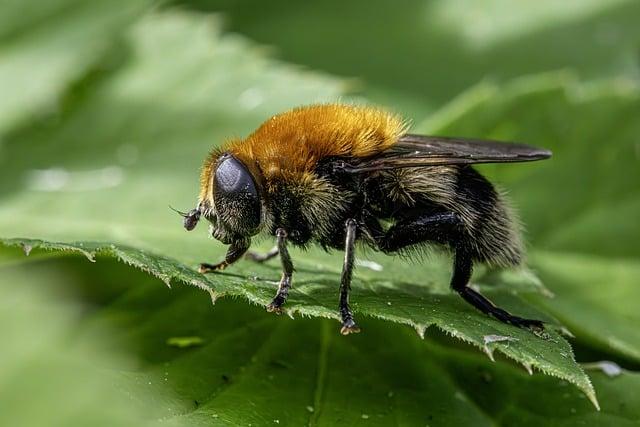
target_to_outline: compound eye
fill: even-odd
[[[260,223],[261,209],[260,197],[253,177],[244,164],[228,153],[222,156],[218,163],[214,178],[215,184],[215,199],[216,210],[227,225],[239,234],[249,234],[259,227]]]
[[[257,198],[258,194],[254,181],[251,175],[243,164],[229,154],[224,154],[219,163],[215,173],[216,187],[216,192],[227,193],[244,193]]]

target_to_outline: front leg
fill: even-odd
[[[288,296],[291,285],[292,276],[294,268],[286,245],[287,233],[283,228],[279,228],[276,230],[277,244],[277,253],[279,253],[282,265],[282,275],[277,292],[271,303],[267,307],[267,311],[271,312],[275,312],[279,314],[282,312],[282,305],[285,303]]]
[[[352,219],[348,219],[345,224],[346,229],[345,246],[345,253],[341,278],[339,308],[342,320],[341,334],[345,335],[360,332],[360,329],[353,319],[353,315],[349,305],[349,295],[353,269],[354,265],[354,255],[356,231],[356,221]]]
[[[228,266],[232,264],[242,257],[242,256],[248,249],[250,245],[250,240],[236,241],[231,244],[228,249],[225,258],[222,262],[215,264],[201,263],[199,269],[199,273],[207,273],[215,271],[219,271],[223,270]]]

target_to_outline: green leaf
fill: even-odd
[[[67,285],[69,275],[62,274],[59,268],[50,265],[34,270],[25,266],[24,263],[0,268],[0,335],[2,339],[2,356],[0,360],[0,425],[38,426],[49,425],[82,426],[150,425],[156,409],[151,398],[144,394],[144,389],[133,384],[124,384],[121,380],[124,371],[135,367],[133,356],[97,348],[115,343],[108,328],[94,328],[95,335],[86,336],[81,340],[71,339],[86,316],[86,308],[75,299],[69,297]],[[175,399],[168,390],[157,390],[154,399]],[[178,425],[172,421],[167,425]],[[129,395],[124,393],[124,385]]]
[[[632,259],[613,259],[595,256],[553,252],[538,252],[532,260],[538,274],[553,287],[556,297],[551,299],[535,299],[536,304],[553,313],[580,338],[595,347],[607,352],[613,352],[640,362],[640,332],[637,326],[640,322],[640,315],[637,304],[639,295],[638,284],[640,280],[640,262]]]
[[[244,261],[226,274],[200,275],[193,268],[197,263],[221,257],[225,248],[207,239],[205,231],[187,235],[180,226],[180,218],[166,206],[192,207],[197,189],[198,167],[210,146],[233,134],[245,134],[272,113],[300,104],[335,98],[342,91],[343,83],[327,77],[300,72],[264,59],[242,39],[218,36],[214,20],[176,12],[150,15],[135,26],[126,38],[133,54],[129,61],[86,95],[61,121],[21,131],[6,142],[7,160],[1,165],[4,202],[0,207],[0,233],[17,240],[4,240],[5,244],[47,249],[81,251],[92,258],[96,252],[110,255],[153,274],[168,283],[182,281],[209,291],[212,296],[240,296],[264,306],[273,296],[279,272],[277,265],[258,266]],[[371,316],[412,326],[421,334],[432,325],[491,354],[495,351],[507,355],[522,364],[565,379],[579,386],[591,399],[595,399],[589,379],[575,362],[569,345],[552,326],[545,337],[503,324],[477,311],[448,290],[450,260],[440,256],[418,268],[381,256],[366,257],[382,266],[383,272],[361,268],[354,283],[353,307],[358,317]],[[287,305],[287,313],[338,318],[336,300],[341,265],[340,254],[328,255],[317,250],[304,254],[293,252],[297,270],[293,292]],[[533,274],[527,272],[498,274],[482,271],[474,279],[494,301],[516,313],[556,323],[553,319],[523,303],[513,292],[543,289]]]
[[[229,30],[244,34],[261,43],[271,45],[287,60],[339,75],[357,78],[363,80],[362,89],[368,98],[418,117],[428,111],[432,111],[478,82],[484,80],[505,81],[518,76],[561,69],[572,69],[584,78],[598,78],[623,75],[637,77],[640,73],[638,59],[640,3],[633,0],[554,1],[516,2],[505,0],[492,0],[479,3],[451,0],[413,0],[400,3],[383,1],[353,1],[327,0],[320,2],[290,2],[286,0],[272,0],[270,8],[261,8],[255,0],[229,1],[179,0],[175,3],[224,11],[229,17]]]
[[[443,289],[443,283],[416,284],[378,277],[370,278],[365,274],[357,278],[352,294],[352,307],[355,313],[412,326],[422,337],[428,327],[434,325],[448,334],[480,348],[493,360],[495,351],[519,362],[529,371],[535,368],[573,383],[584,391],[596,404],[594,392],[588,378],[574,360],[572,349],[557,331],[549,330],[540,338],[525,330],[512,327],[484,315],[465,303],[455,294]],[[202,275],[173,259],[124,246],[88,242],[56,243],[26,239],[1,239],[2,243],[9,246],[20,246],[29,253],[35,250],[48,250],[80,252],[93,261],[99,255],[108,255],[158,277],[167,284],[182,282],[207,290],[214,302],[221,296],[241,296],[262,307],[269,303],[274,295],[277,282],[270,278],[278,278],[278,268],[247,263],[240,265],[230,274]],[[309,257],[305,257],[297,271],[295,285],[286,306],[286,312],[292,318],[296,315],[333,318],[339,320],[336,304],[336,285],[339,281],[339,272],[331,270],[316,259],[307,265]],[[499,304],[524,315],[553,321],[540,312],[532,309],[509,293],[487,286],[485,293]],[[444,263],[432,263],[420,269],[425,277],[443,276]],[[504,276],[502,285],[508,289],[508,276]],[[499,280],[500,276],[493,275],[491,280]],[[334,265],[340,265],[333,256]]]
[[[622,79],[586,84],[580,83],[570,74],[556,73],[518,80],[503,87],[482,85],[469,92],[419,126],[419,130],[438,134],[463,135],[522,141],[550,148],[555,153],[552,159],[536,165],[493,165],[484,169],[509,188],[511,197],[519,208],[533,249],[531,265],[557,297],[550,299],[532,295],[528,299],[560,319],[577,337],[605,350],[640,361],[640,335],[635,327],[640,321],[640,313],[632,302],[640,300],[640,246],[640,227],[637,220],[640,216],[640,146],[638,142],[640,131],[640,89],[636,83]]]
[[[150,396],[139,416],[182,425],[424,425],[581,425],[621,426],[634,424],[640,416],[639,394],[629,392],[640,387],[640,375],[622,370],[609,376],[593,370],[593,378],[603,403],[601,411],[596,411],[583,394],[564,381],[538,374],[529,375],[522,368],[506,363],[494,363],[438,334],[429,334],[419,341],[410,330],[377,320],[362,319],[366,333],[342,338],[327,320],[268,316],[259,308],[229,299],[220,300],[213,311],[209,302],[191,287],[162,288],[157,280],[108,259],[100,259],[96,265],[67,257],[42,261],[25,261],[18,271],[28,271],[33,282],[48,286],[37,277],[64,277],[66,295],[82,300],[86,309],[65,335],[70,346],[90,342],[95,353],[110,354],[116,350],[133,362],[125,371],[122,364],[106,367],[115,386],[126,391],[135,390],[128,405],[137,404],[141,397]],[[26,323],[46,336],[49,316],[41,315],[58,308],[54,299]],[[169,343],[186,337],[197,338],[197,345],[176,346]],[[9,344],[30,342],[24,335],[12,336]],[[35,393],[24,395],[28,403],[42,404]],[[1,282],[0,291],[16,289],[10,282]],[[11,320],[16,307],[11,300],[7,314]],[[69,349],[60,348],[60,358],[65,357]],[[116,411],[122,407],[111,405],[109,410]],[[8,269],[0,269],[3,278]]]
[[[90,69],[105,69],[105,59],[120,33],[150,4],[150,0],[83,1],[73,0],[50,0],[46,2],[15,0],[3,0],[0,10],[0,104],[0,132],[4,133],[12,127],[41,113],[51,113],[56,110],[67,87],[84,76]]]

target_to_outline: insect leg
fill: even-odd
[[[224,270],[228,266],[232,264],[242,257],[242,256],[248,249],[250,245],[250,240],[243,241],[241,240],[232,243],[229,247],[225,256],[225,258],[222,262],[215,264],[201,263],[199,269],[199,273],[208,273],[214,271]]]
[[[391,227],[378,241],[379,248],[385,252],[393,252],[408,246],[424,242],[434,242],[447,245],[455,251],[451,288],[457,292],[463,299],[484,313],[491,315],[503,322],[522,327],[543,328],[543,324],[540,320],[527,319],[516,316],[498,307],[481,294],[468,286],[472,271],[473,260],[462,233],[463,225],[458,216],[452,212],[444,212],[435,214],[403,220]]]
[[[258,252],[249,251],[245,254],[245,258],[252,261],[256,262],[261,263],[265,262],[275,257],[279,254],[279,250],[277,245],[271,249],[267,252],[263,254],[257,253]]]
[[[349,305],[349,295],[354,263],[354,256],[356,229],[356,221],[352,219],[348,219],[345,224],[346,229],[345,246],[345,252],[342,272],[341,277],[340,290],[339,309],[342,320],[341,334],[345,335],[360,332],[360,329],[353,319],[353,315]]]
[[[404,219],[400,221],[387,230],[387,232],[377,237],[377,242],[380,249],[386,253],[394,252],[411,245],[427,242],[433,242],[447,245],[458,241],[462,223],[458,216],[452,212],[440,212],[442,213],[431,214]]]
[[[543,329],[543,322],[539,320],[527,319],[513,315],[503,309],[498,307],[487,298],[467,285],[472,273],[472,258],[464,248],[457,248],[454,257],[454,270],[451,282],[451,287],[461,295],[463,299],[484,313],[491,315],[503,322],[520,327],[539,329]]]
[[[280,281],[276,295],[267,307],[267,311],[280,313],[282,311],[281,306],[286,302],[291,284],[292,276],[294,268],[286,244],[287,233],[283,228],[279,228],[276,230],[277,244],[277,250],[280,255],[282,266],[282,277]]]

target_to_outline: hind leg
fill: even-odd
[[[472,262],[471,258],[464,249],[456,249],[454,257],[454,270],[451,282],[451,287],[462,296],[463,299],[484,313],[493,316],[502,322],[525,328],[543,329],[543,322],[539,320],[528,319],[513,315],[501,308],[497,306],[481,294],[468,286],[472,270]]]
[[[522,327],[529,327],[539,329],[543,329],[543,321],[522,318],[511,314],[505,310],[498,307],[481,294],[468,286],[472,271],[473,261],[469,252],[466,248],[461,232],[464,226],[457,215],[452,212],[443,212],[402,220],[394,225],[385,234],[378,237],[378,245],[383,252],[394,252],[408,246],[420,243],[433,242],[447,245],[454,250],[454,258],[453,273],[450,286],[466,301],[484,313],[491,315],[503,322]]]

